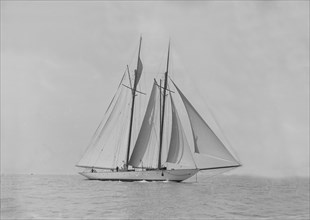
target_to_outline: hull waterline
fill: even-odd
[[[185,180],[191,177],[196,174],[199,170],[197,169],[182,169],[180,170],[160,170],[138,171],[121,171],[117,172],[113,171],[107,172],[80,172],[81,175],[91,180],[114,181],[144,181],[142,180],[149,181],[173,181],[180,182]]]

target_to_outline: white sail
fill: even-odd
[[[167,159],[166,161],[169,163],[173,163],[186,166],[192,167],[196,167],[195,163],[190,150],[189,145],[187,140],[178,114],[172,96],[170,95],[171,99],[172,121],[171,136],[169,149]]]
[[[199,114],[196,110],[184,95],[176,85],[174,84],[179,93],[184,104],[189,117],[194,143],[195,153],[201,154],[205,154],[206,158],[205,159],[206,162],[203,164],[204,168],[210,167],[214,167],[229,166],[239,165],[239,163],[226,148],[221,141],[212,130]]]
[[[83,167],[93,167],[112,168],[118,166],[122,166],[125,155],[125,149],[122,149],[122,146],[126,145],[127,139],[127,135],[124,136],[124,134],[128,134],[128,126],[123,126],[129,123],[129,112],[128,107],[130,100],[131,91],[124,86],[120,86],[116,94],[115,98],[110,105],[106,113],[106,120],[100,124],[94,136],[90,146],[85,153],[77,165]]]
[[[105,118],[100,123],[89,146],[78,163],[77,167],[89,168],[80,173],[89,179],[99,180],[134,181],[140,180],[155,181],[182,181],[191,177],[201,170],[205,170],[212,175],[240,166],[238,162],[199,114],[175,84],[185,107],[186,111],[180,101],[175,103],[167,81],[168,79],[170,44],[168,50],[167,63],[163,87],[154,81],[150,96],[141,96],[145,92],[138,83],[146,76],[142,75],[143,67],[140,55],[142,37],[140,39],[137,66],[133,74],[130,73],[128,64],[127,69],[109,106],[105,114]],[[189,148],[193,141],[188,142],[187,133],[192,134],[193,138],[194,148]],[[165,98],[170,94],[170,102]],[[183,122],[183,115],[187,118]],[[179,102],[182,106],[178,106]]]
[[[155,143],[151,141],[152,137],[152,132],[154,129],[155,121],[157,117],[154,116],[158,115],[156,113],[156,100],[158,96],[158,89],[156,83],[154,82],[152,90],[144,118],[134,148],[129,161],[129,165],[131,165],[134,167],[138,167],[141,162],[142,164],[143,158],[149,146],[154,144]],[[148,162],[145,162],[145,166],[146,164]]]

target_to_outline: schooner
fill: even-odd
[[[137,64],[133,76],[130,72],[128,65],[119,85],[117,91],[105,113],[105,117],[96,130],[89,146],[76,166],[84,169],[80,174],[92,180],[138,181],[142,180],[151,181],[182,181],[191,177],[202,170],[208,174],[212,175],[241,166],[241,164],[225,146],[215,133],[169,76],[170,43],[169,43],[166,67],[163,80],[154,81],[144,113],[143,121],[139,122],[134,112],[144,110],[140,103],[136,104],[136,97],[147,95],[138,89],[139,82],[143,71],[143,65],[140,57],[142,38],[140,36]],[[183,124],[174,100],[177,92],[184,104],[191,131],[191,141],[188,141]],[[197,165],[197,161],[203,161],[202,165]],[[171,91],[172,85],[175,91]]]

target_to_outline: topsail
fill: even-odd
[[[143,65],[141,60],[139,56],[138,58],[138,62],[137,69],[135,71],[135,75],[134,88],[136,88],[141,77],[142,72],[143,68]]]

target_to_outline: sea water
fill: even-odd
[[[200,174],[196,183],[196,176],[185,182],[178,183],[172,182],[119,182],[88,180],[81,176],[75,175],[1,175],[1,219],[282,219],[309,219],[309,178],[298,178],[272,179],[244,176],[222,175],[215,177],[207,178]]]

